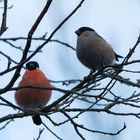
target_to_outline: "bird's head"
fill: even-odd
[[[89,27],[82,27],[77,30],[75,32],[77,36],[80,36],[83,32],[88,31],[93,31],[94,33],[95,30]]]
[[[39,68],[39,64],[35,61],[31,61],[26,64],[26,69],[31,70],[29,71],[34,70],[36,70],[34,69]]]

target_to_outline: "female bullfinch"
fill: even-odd
[[[92,69],[94,71],[101,69],[103,66],[112,65],[113,65],[115,61],[114,62],[115,58],[118,62],[118,57],[123,58],[123,57],[115,53],[111,46],[99,35],[95,32],[95,30],[89,27],[82,27],[75,31],[78,37],[77,40],[76,53],[78,58],[81,63],[90,69]]]
[[[36,89],[30,88],[24,88],[17,90],[15,93],[15,100],[18,105],[24,109],[27,109],[35,111],[39,110],[40,108],[45,106],[48,102],[50,100],[51,94],[51,90]],[[39,68],[38,62],[32,61],[26,64],[26,70],[21,81],[20,82],[18,86],[31,86],[42,87],[51,88],[51,85],[49,81],[42,71]],[[39,115],[33,115],[33,121],[36,125],[40,125],[42,123],[41,119]]]

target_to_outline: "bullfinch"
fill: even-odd
[[[18,105],[24,109],[33,110],[33,111],[37,111],[42,107],[43,107],[47,104],[50,99],[51,95],[51,90],[45,90],[41,89],[33,88],[22,88],[17,90],[16,89],[15,96],[15,100],[17,104]],[[29,86],[44,87],[49,88],[51,89],[51,85],[49,81],[42,71],[39,68],[39,64],[35,61],[30,61],[30,62],[26,64],[26,70],[18,86],[21,87],[25,86]],[[37,125],[40,125],[42,123],[41,119],[39,115],[33,115],[32,118],[33,118],[33,122]]]
[[[123,58],[123,57],[115,53],[111,46],[107,42],[107,41],[95,32],[95,30],[89,27],[82,27],[75,31],[75,32],[78,38],[77,39],[76,53],[78,58],[80,62],[88,68],[94,71],[101,69],[104,66],[111,65],[115,64],[115,60],[119,61],[118,60],[118,58]]]

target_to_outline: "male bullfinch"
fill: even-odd
[[[48,102],[50,100],[51,94],[51,90],[46,90],[34,88],[24,88],[17,90],[15,93],[15,100],[18,105],[24,109],[27,109],[35,111],[39,110],[40,108],[45,106]],[[42,71],[39,68],[38,62],[32,61],[26,64],[26,70],[18,86],[20,87],[23,86],[31,86],[42,87],[51,88],[51,85],[49,81]],[[32,118],[33,118],[33,122],[37,125],[40,125],[42,123],[41,119],[39,115],[33,115]]]
[[[118,62],[118,57],[123,58],[123,57],[115,53],[111,46],[99,35],[95,32],[95,30],[89,27],[82,27],[75,31],[78,37],[77,40],[76,53],[78,58],[81,63],[90,69],[92,69],[94,71],[101,69],[103,66],[112,65],[113,65],[116,59]]]

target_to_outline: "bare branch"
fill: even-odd
[[[4,93],[10,89],[13,85],[19,76],[19,74],[23,65],[26,61],[26,58],[29,50],[31,46],[31,39],[33,35],[39,24],[48,10],[51,4],[52,0],[48,0],[46,3],[45,7],[44,8],[39,16],[33,25],[28,34],[28,39],[30,40],[27,40],[27,42],[25,46],[25,48],[23,52],[22,59],[21,57],[20,63],[19,63],[14,75],[13,76],[11,80],[7,86],[2,89],[0,89],[0,94],[3,93]]]
[[[66,112],[62,111],[62,113],[66,116],[73,126],[75,130],[79,136],[82,140],[86,140],[83,135],[82,135],[78,129],[78,127],[77,123],[74,122],[74,121]]]
[[[4,10],[3,14],[1,27],[0,30],[0,36],[6,31],[8,27],[7,26],[7,22],[6,24],[7,18],[7,6],[8,0],[4,0]]]
[[[68,123],[71,123],[74,130],[81,140],[86,140],[84,133],[82,133],[83,131],[105,135],[110,135],[112,136],[120,134],[126,128],[125,124],[120,128],[115,131],[105,131],[93,129],[88,126],[88,124],[79,121],[86,112],[91,114],[98,113],[103,113],[111,117],[120,116],[125,118],[129,116],[134,118],[140,119],[140,115],[139,111],[140,107],[140,93],[138,89],[140,88],[140,79],[133,80],[129,74],[140,74],[140,70],[133,70],[126,66],[140,64],[140,59],[130,60],[140,42],[140,35],[134,46],[133,46],[125,57],[122,63],[111,66],[105,66],[101,69],[95,72],[91,72],[86,76],[82,79],[75,79],[75,78],[67,80],[48,80],[54,84],[58,87],[52,86],[51,88],[45,87],[41,87],[29,85],[22,87],[13,87],[14,83],[20,75],[20,72],[23,67],[23,65],[39,52],[48,43],[57,43],[71,49],[75,54],[75,48],[71,45],[58,39],[52,39],[55,34],[63,25],[66,22],[71,18],[81,6],[85,0],[81,0],[77,5],[62,21],[62,22],[53,29],[49,36],[46,31],[41,37],[33,37],[34,34],[38,27],[51,5],[52,0],[48,0],[45,5],[42,11],[27,34],[27,37],[18,37],[0,38],[0,41],[11,47],[15,50],[22,50],[22,55],[20,61],[16,62],[12,57],[1,50],[0,55],[7,61],[4,69],[0,72],[0,76],[3,76],[14,70],[15,71],[8,84],[4,88],[0,89],[0,94],[10,91],[20,90],[26,88],[36,89],[43,90],[52,90],[57,91],[56,93],[61,95],[50,104],[36,111],[21,108],[15,105],[11,102],[0,96],[1,104],[0,102],[0,107],[10,107],[15,113],[3,116],[0,117],[0,124],[5,123],[0,129],[1,130],[5,129],[7,125],[15,119],[34,115],[36,114],[44,116],[55,126],[61,126]],[[117,84],[127,88],[136,87],[133,91],[128,91],[127,95],[122,94],[124,91],[121,91],[122,93],[118,93],[115,89]],[[7,9],[8,9],[6,0],[4,0],[5,4],[4,9],[5,15],[3,14],[2,28],[1,35],[6,29],[6,21]],[[54,136],[58,139],[61,140],[63,139],[52,130],[43,122],[43,126]],[[32,43],[36,41],[41,42],[34,51],[31,51]],[[25,40],[26,44],[23,48],[15,44],[21,40]],[[38,137],[33,140],[39,140],[45,129],[39,129]],[[62,116],[65,118],[62,120],[58,120],[53,117],[57,114]],[[115,109],[120,105],[124,110],[119,110]],[[60,85],[61,85],[66,88],[59,88]],[[123,73],[127,73],[127,76],[123,75]],[[74,87],[69,89],[70,85]],[[11,67],[13,63],[15,66]],[[133,108],[136,111],[132,111]]]
[[[57,135],[48,127],[47,126],[45,123],[42,123],[45,128],[57,138],[57,139],[62,140],[64,139],[61,138]]]
[[[43,134],[44,129],[43,127],[43,129],[39,129],[39,133],[37,138],[35,139],[34,137],[34,140],[39,140],[41,136],[42,132]]]
[[[2,129],[5,129],[7,125],[8,125],[12,122],[14,121],[12,119],[8,121],[0,128],[0,132]]]

